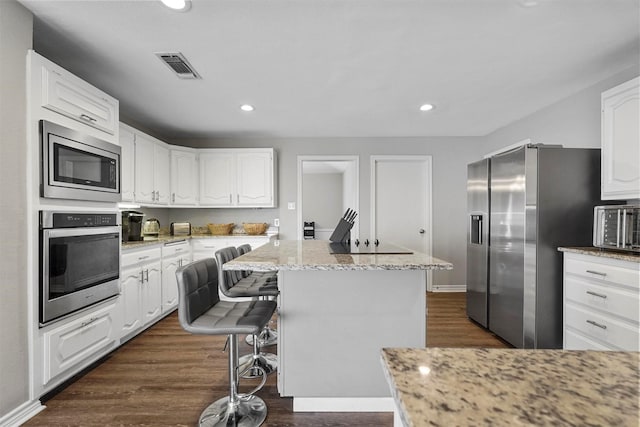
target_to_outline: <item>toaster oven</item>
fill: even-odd
[[[593,245],[600,248],[621,250],[640,253],[640,206],[630,205],[613,205],[609,206],[597,206],[594,210],[594,228]]]

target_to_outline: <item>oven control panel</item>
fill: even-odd
[[[118,226],[118,213],[87,213],[65,212],[51,212],[43,211],[41,214],[41,228],[64,228],[87,227],[97,227]]]

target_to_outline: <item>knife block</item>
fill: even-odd
[[[350,241],[350,231],[353,226],[354,225],[341,218],[339,222],[331,236],[329,240],[333,242],[345,243]]]

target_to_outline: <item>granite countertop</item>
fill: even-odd
[[[615,259],[640,263],[640,253],[635,253],[604,249],[593,247],[559,247],[558,250],[562,252],[568,252],[586,255],[598,256],[599,257]]]
[[[401,418],[405,426],[474,426],[481,425],[504,426],[582,425],[599,426],[624,426],[637,427],[639,423],[639,374],[640,352],[626,352],[543,350],[429,348],[425,349],[385,348],[382,352],[383,367]]]
[[[266,271],[291,270],[448,270],[453,268],[452,264],[429,255],[420,253],[392,255],[380,255],[331,254],[329,248],[329,241],[317,240],[274,240],[267,244],[262,246],[223,265],[223,270],[243,270]]]
[[[272,237],[272,235],[265,234],[257,235],[239,234],[222,235],[200,234],[195,234],[179,236],[165,235],[160,235],[156,238],[146,238],[142,241],[133,241],[122,243],[122,248],[125,249],[137,248],[145,246],[175,242],[183,240],[189,240],[193,238],[222,239],[246,238],[265,237]]]

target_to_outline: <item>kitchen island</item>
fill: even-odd
[[[614,352],[551,350],[416,348],[384,348],[382,352],[382,361],[398,410],[395,425],[414,426],[470,426],[483,425],[502,426],[561,425],[621,426],[637,427],[639,423],[639,374],[640,352]]]
[[[276,240],[223,265],[224,270],[278,271],[279,302],[278,335],[278,388],[280,395],[293,397],[293,411],[393,411],[393,401],[379,361],[380,350],[384,347],[424,347],[426,342],[426,270],[451,269],[452,265],[429,255],[419,253],[387,254],[358,254],[350,253],[334,254],[328,241],[309,240],[299,241],[282,241]]]

